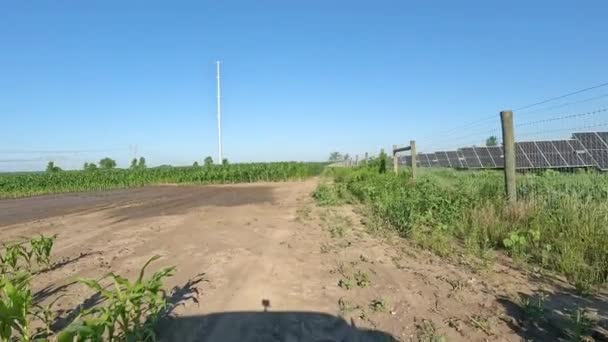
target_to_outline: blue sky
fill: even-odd
[[[50,158],[66,168],[76,168],[109,154],[125,167],[134,154],[145,156],[150,164],[188,164],[217,153],[215,110],[215,61],[221,59],[225,157],[233,161],[324,160],[334,150],[356,154],[371,152],[418,137],[430,139],[453,127],[497,114],[502,109],[520,106],[588,86],[608,82],[607,1],[235,1],[38,1],[0,1],[0,170],[40,170]]]

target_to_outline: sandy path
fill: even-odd
[[[516,319],[521,312],[512,296],[518,292],[531,293],[541,285],[531,283],[530,276],[497,263],[493,270],[476,273],[468,267],[448,263],[399,239],[371,235],[351,207],[317,208],[309,197],[317,181],[220,186],[167,186],[0,201],[0,239],[4,241],[41,233],[58,235],[54,258],[61,266],[36,278],[35,289],[40,300],[48,301],[59,293],[67,294],[55,307],[63,317],[54,325],[58,330],[73,319],[77,309],[98,302],[95,294],[73,281],[78,277],[98,277],[110,271],[134,278],[147,259],[156,254],[163,257],[150,266],[150,272],[169,265],[177,265],[177,272],[167,282],[168,288],[175,288],[173,299],[181,304],[173,312],[178,317],[161,325],[163,341],[347,341],[390,340],[415,341],[444,336],[450,341],[517,341],[531,333]]]

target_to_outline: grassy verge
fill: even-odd
[[[176,167],[137,169],[121,169],[78,171],[68,171],[37,173],[0,174],[0,198],[11,198],[45,194],[137,187],[152,184],[176,184],[180,183],[203,184],[215,184],[266,181],[282,181],[306,178],[320,174],[326,164],[320,163],[307,163],[286,162],[282,163],[262,163],[218,165],[199,167]]]
[[[356,169],[336,168],[327,171],[333,182],[323,182],[313,195],[320,204],[331,205],[342,201],[362,203],[373,218],[384,226],[394,230],[441,255],[450,255],[455,245],[463,245],[472,253],[482,256],[495,249],[503,250],[516,259],[564,274],[582,294],[607,283],[608,274],[608,176],[602,174],[585,172],[566,174],[549,171],[538,174],[520,175],[518,181],[519,202],[513,208],[505,205],[502,173],[497,171],[483,171],[430,170],[422,173],[416,182],[411,181],[407,170],[399,174],[379,173],[375,167],[365,167]]]

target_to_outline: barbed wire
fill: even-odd
[[[517,108],[512,111],[520,111],[537,106],[543,104],[568,97],[574,95],[582,93],[591,90],[597,89],[603,87],[608,86],[608,82],[601,84],[595,86],[589,87],[579,90],[562,95],[534,103]]]
[[[608,108],[602,108],[597,110],[586,112],[574,114],[567,115],[540,120],[527,122],[515,125],[515,127],[529,126],[531,125],[551,122],[568,119],[581,117],[594,115],[603,112],[608,111]]]

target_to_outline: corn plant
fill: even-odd
[[[267,181],[283,181],[295,179],[301,179],[320,174],[324,167],[325,163],[313,163],[282,162],[278,163],[258,163],[215,165],[207,165],[203,167],[167,167],[123,169],[103,169],[38,173],[0,174],[0,198],[6,198],[21,197],[42,194],[121,188],[139,187],[150,184],[167,183],[183,183],[204,184]]]
[[[9,271],[9,269],[14,272],[25,265],[20,261],[24,261],[28,266],[30,263],[30,259],[31,255],[24,245],[21,243],[12,243],[8,244],[3,244],[3,253],[0,254],[0,260],[2,271],[3,273]]]
[[[30,239],[31,253],[35,258],[38,265],[43,265],[47,267],[50,265],[50,259],[51,251],[53,247],[56,237],[55,235],[48,237],[41,235],[39,237]]]
[[[154,327],[158,320],[167,308],[166,294],[163,290],[163,280],[173,274],[175,267],[166,267],[156,272],[148,279],[144,279],[145,270],[151,262],[157,260],[160,256],[154,256],[144,264],[137,279],[133,282],[121,276],[111,273],[107,277],[112,279],[112,289],[105,288],[99,280],[81,279],[80,282],[101,294],[107,305],[101,307],[97,307],[84,311],[77,323],[71,325],[59,334],[58,342],[87,341],[155,341]]]
[[[2,275],[0,279],[0,340],[5,341],[28,341],[41,340],[50,335],[50,324],[53,318],[51,308],[53,302],[44,307],[34,302],[32,293],[30,287],[31,275],[24,272],[17,273],[7,273]],[[35,328],[32,327],[34,321],[39,321]]]
[[[3,250],[0,254],[0,341],[27,341],[40,340],[51,334],[49,327],[53,317],[51,309],[53,302],[44,307],[34,302],[30,284],[34,274],[31,265],[32,256],[35,255],[38,264],[43,263],[48,266],[53,243],[55,237],[41,236],[30,241],[31,248],[27,248],[27,242],[12,243],[3,245]],[[33,324],[36,320],[39,323]]]

